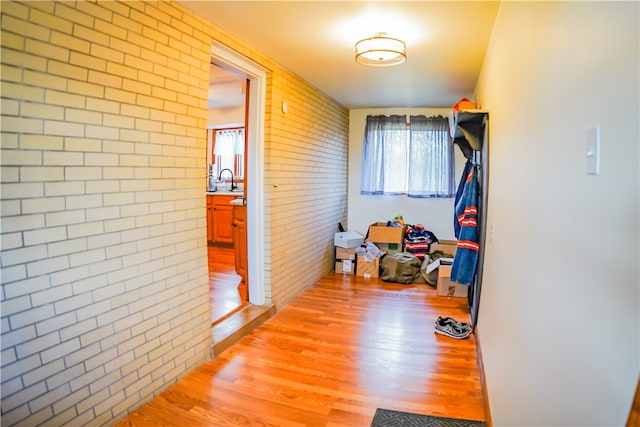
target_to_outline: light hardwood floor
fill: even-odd
[[[212,323],[219,322],[243,307],[248,303],[241,300],[237,287],[240,282],[241,278],[235,271],[235,259],[233,246],[208,246],[208,262],[211,318]]]
[[[266,322],[216,358],[207,362],[125,419],[117,426],[298,426],[321,427],[368,426],[377,408],[485,421],[484,407],[475,335],[460,341],[434,334],[433,325],[438,315],[453,317],[461,321],[469,321],[466,298],[436,297],[434,289],[424,284],[403,285],[331,273],[286,306]]]

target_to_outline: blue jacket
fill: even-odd
[[[451,280],[466,285],[470,285],[475,275],[478,258],[479,246],[478,219],[478,203],[479,185],[473,167],[468,172],[462,195],[455,207],[455,215],[460,228],[457,247],[451,272]]]
[[[470,171],[473,167],[471,160],[467,160],[459,183],[455,197],[454,206],[454,210],[462,196],[465,186],[466,180]],[[460,229],[460,225],[457,218],[457,214],[454,214],[453,222],[454,228],[454,234],[457,240],[459,237]]]

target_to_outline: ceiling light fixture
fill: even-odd
[[[371,66],[390,66],[402,64],[406,61],[406,46],[404,42],[398,39],[387,37],[387,33],[377,33],[372,37],[358,41],[355,46],[356,54],[355,58],[358,63]]]

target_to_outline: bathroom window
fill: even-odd
[[[445,197],[454,197],[454,165],[453,142],[449,136],[448,118],[440,116],[429,117],[423,116],[410,116],[409,121],[405,115],[377,116],[369,115],[367,119],[363,146],[361,194],[368,195],[405,195],[418,198]]]
[[[212,140],[212,154],[210,163],[214,164],[213,171],[217,177],[223,169],[229,169],[233,171],[235,177],[242,178],[244,175],[244,158],[245,132],[244,128],[231,128],[227,129],[212,129],[210,137]]]

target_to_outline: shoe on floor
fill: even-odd
[[[468,337],[470,333],[470,329],[463,329],[451,323],[443,323],[437,321],[435,325],[435,333],[446,336],[456,339],[464,339]]]
[[[467,323],[461,322],[459,322],[454,319],[450,317],[446,317],[444,318],[440,316],[439,316],[436,322],[438,325],[438,323],[443,325],[450,324],[460,329],[465,330],[469,330],[471,326]]]

